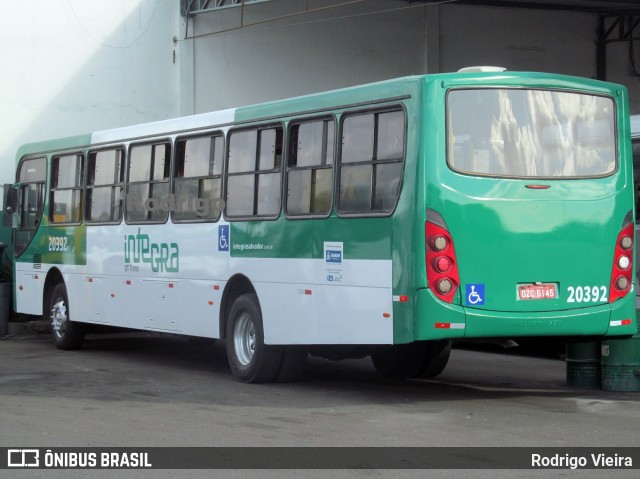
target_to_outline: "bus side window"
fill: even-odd
[[[208,135],[204,136],[178,140],[176,144],[175,185],[175,208],[171,215],[174,221],[216,221],[220,218],[221,192],[221,176],[223,156],[223,137],[219,135],[214,136]]]
[[[61,223],[80,223],[82,218],[82,203],[83,155],[78,153],[69,155],[59,156],[54,156],[52,160],[50,204],[49,219],[52,224]]]
[[[316,120],[293,125],[289,137],[289,153],[287,169],[287,197],[286,210],[287,214],[292,216],[303,215],[327,215],[331,209],[332,201],[333,167],[335,126],[334,120]]]
[[[405,124],[404,113],[401,109],[376,113],[350,115],[345,118],[342,124],[342,147],[340,161],[340,179],[339,212],[346,214],[390,213],[394,210],[399,196],[405,145]]]
[[[127,182],[126,207],[126,222],[163,222],[167,220],[169,212],[169,184],[170,162],[170,145],[166,143],[158,143],[154,144],[138,144],[131,147],[129,155],[129,168]]]
[[[123,148],[112,149],[90,152],[88,156],[87,173],[87,185],[85,219],[86,223],[120,223],[122,216],[122,205],[124,170],[124,152]]]
[[[226,216],[231,217],[275,217],[279,214],[281,201],[281,172],[283,131],[281,127],[234,131],[229,135],[229,151],[227,161],[227,181]]]
[[[31,158],[21,160],[18,168],[17,181],[21,185],[17,196],[18,202],[16,213],[20,217],[17,227],[14,231],[14,254],[17,256],[23,252],[34,238],[36,230],[40,223],[44,205],[46,172],[47,168],[46,157],[42,156],[41,157]]]

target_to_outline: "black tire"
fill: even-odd
[[[51,321],[51,330],[54,342],[57,348],[63,350],[73,350],[81,348],[85,334],[85,325],[71,320],[70,308],[65,283],[58,283],[52,290],[48,298],[47,307],[43,314],[45,320]]]
[[[226,347],[228,360],[232,373],[237,380],[247,383],[268,383],[274,380],[280,369],[284,348],[277,346],[264,345],[264,331],[261,312],[256,294],[245,294],[238,297],[232,305],[227,321],[227,342]]]
[[[373,363],[378,373],[385,377],[392,379],[406,379],[416,376],[420,371],[423,365],[427,350],[424,342],[416,342],[412,343],[391,346],[381,351],[371,355]]]
[[[441,373],[445,368],[448,362],[450,355],[452,344],[451,340],[435,340],[431,341],[427,341],[427,353],[422,367],[415,377],[422,378],[430,378],[435,377]]]
[[[280,368],[275,378],[275,382],[294,382],[299,380],[303,373],[306,367],[308,355],[308,349],[304,346],[284,346]]]

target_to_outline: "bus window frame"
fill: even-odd
[[[48,224],[53,227],[62,226],[76,226],[81,225],[84,219],[85,211],[86,168],[86,162],[87,156],[85,150],[73,150],[66,152],[55,152],[49,153],[50,159],[50,170],[48,173],[49,178],[47,195],[49,209],[48,214]],[[54,163],[56,159],[73,155],[81,157],[80,164],[81,169],[80,176],[80,184],[73,187],[54,187],[53,175],[54,173]],[[79,221],[54,221],[55,213],[52,209],[54,206],[53,196],[56,191],[80,191],[80,210]]]
[[[134,147],[147,146],[169,145],[169,151],[168,157],[169,165],[169,173],[166,179],[169,193],[172,189],[173,165],[174,143],[171,137],[162,137],[136,142],[130,142],[126,150],[125,179],[124,205],[123,212],[125,224],[130,225],[161,224],[166,224],[169,220],[171,215],[167,212],[166,217],[161,220],[154,220],[150,219],[142,220],[131,220],[127,219],[129,190],[131,184],[130,179],[130,172],[131,152]],[[133,183],[134,185],[143,184],[157,184],[163,182],[150,179],[147,181],[137,181]],[[153,170],[150,169],[150,176],[153,176]],[[147,215],[151,212],[148,210]]]
[[[601,179],[610,177],[618,174],[620,166],[620,151],[617,139],[619,138],[618,104],[615,96],[591,91],[570,89],[520,86],[471,86],[467,85],[448,88],[444,95],[444,112],[445,158],[448,169],[453,172],[470,178],[483,178],[504,179],[524,181],[534,180],[547,181],[565,181]],[[615,165],[611,172],[600,175],[552,176],[526,176],[506,175],[482,173],[466,171],[451,165],[449,152],[451,146],[449,136],[449,124],[450,118],[449,95],[453,92],[463,90],[513,90],[520,91],[525,90],[567,93],[586,96],[593,96],[610,99],[612,105],[613,131],[612,138],[614,150],[614,157]]]
[[[305,219],[325,219],[330,217],[336,205],[336,200],[335,196],[336,188],[336,175],[338,152],[338,132],[339,122],[335,113],[315,116],[291,119],[287,126],[285,142],[284,163],[284,173],[282,198],[283,202],[282,209],[286,218],[294,220]],[[288,209],[289,189],[289,171],[317,170],[319,169],[331,169],[331,191],[330,198],[331,202],[327,212],[320,214],[311,213],[303,214],[289,213]],[[332,121],[334,126],[333,151],[333,158],[330,165],[326,161],[326,151],[323,160],[326,163],[319,165],[313,165],[309,167],[290,167],[289,162],[291,156],[290,141],[292,136],[291,132],[294,127],[308,123],[321,122]],[[327,141],[327,152],[330,144]]]
[[[283,121],[255,124],[229,129],[226,135],[224,163],[223,166],[223,189],[222,193],[225,204],[223,215],[224,220],[230,222],[255,221],[275,221],[282,215],[283,203],[283,186],[284,180],[283,176],[285,169],[283,166],[286,160],[287,133],[287,129]],[[229,189],[228,184],[229,176],[237,176],[253,174],[254,177],[263,174],[272,174],[277,172],[280,178],[279,197],[279,208],[275,214],[263,215],[256,214],[250,215],[228,215],[228,193]],[[282,133],[281,155],[279,167],[269,170],[263,170],[257,169],[240,172],[229,173],[229,156],[231,144],[231,136],[236,133],[255,131],[257,132],[279,128]],[[256,204],[256,185],[254,182],[254,212]],[[256,162],[254,168],[257,166],[259,155],[256,148]]]
[[[115,144],[93,149],[88,149],[86,153],[85,178],[85,191],[84,198],[85,202],[84,213],[84,222],[89,225],[114,225],[121,224],[125,215],[126,178],[127,168],[127,146],[124,144]],[[122,151],[122,160],[121,164],[122,172],[122,180],[120,184],[121,190],[121,205],[119,219],[111,221],[94,221],[87,218],[89,210],[87,202],[89,186],[89,159],[92,154],[108,151],[116,151],[118,150]],[[98,186],[102,187],[115,187],[119,184],[106,184]],[[95,183],[91,186],[95,189]]]
[[[42,225],[43,218],[47,204],[47,198],[49,183],[49,156],[45,153],[40,154],[32,154],[23,156],[19,161],[17,166],[15,175],[18,194],[17,210],[13,212],[18,214],[20,219],[17,227],[12,228],[12,236],[13,250],[15,257],[20,257],[29,247],[35,237],[38,230]],[[37,213],[34,219],[35,226],[25,226],[22,221],[23,215],[23,210],[25,205],[24,190],[24,185],[41,185],[39,191],[39,201]],[[44,160],[44,172],[43,179],[39,181],[27,182],[20,181],[20,172],[25,162],[32,160]],[[31,233],[31,237],[29,239],[20,250],[17,249],[18,243],[15,237],[22,232]]]
[[[343,111],[340,116],[339,123],[339,128],[336,132],[337,149],[335,161],[336,167],[334,193],[335,197],[334,206],[337,216],[343,218],[384,217],[392,216],[395,212],[398,206],[403,188],[406,163],[408,136],[408,115],[406,107],[403,103],[398,103],[362,109],[358,109]],[[399,185],[397,190],[393,208],[388,211],[346,212],[341,209],[340,198],[340,188],[342,176],[343,129],[345,120],[349,117],[370,114],[377,115],[387,113],[397,112],[402,111],[404,122],[402,156],[400,161],[396,160],[373,160],[366,162],[359,162],[347,163],[347,165],[361,165],[368,164],[373,165],[400,163]],[[370,203],[375,198],[374,187],[375,177],[372,172],[372,186],[370,199]],[[376,131],[374,131],[373,144],[375,155],[376,141]]]
[[[175,190],[177,182],[187,179],[220,179],[220,195],[219,199],[223,199],[225,194],[224,190],[225,184],[226,164],[227,154],[226,150],[228,141],[224,131],[219,129],[213,130],[181,135],[176,137],[173,142],[171,173],[171,179],[170,194],[176,196]],[[186,142],[193,139],[208,138],[212,140],[219,137],[222,141],[222,150],[220,170],[220,175],[185,177],[177,177],[177,163],[179,160],[177,144],[182,141]],[[198,217],[194,219],[175,219],[175,210],[172,209],[169,215],[171,219],[172,223],[178,224],[201,223],[216,223],[221,220],[224,208],[214,217]]]

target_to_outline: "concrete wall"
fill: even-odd
[[[30,1],[0,1],[0,41],[3,46],[3,71],[0,75],[0,123],[2,130],[0,137],[0,182],[12,182],[14,178],[15,152],[20,144],[53,137],[73,135],[101,129],[177,116],[180,110],[179,83],[179,47],[172,40],[179,35],[182,21],[176,0],[111,0],[100,2],[93,0],[28,0]]]
[[[441,71],[454,71],[464,66],[481,65],[500,65],[512,70],[534,70],[595,77],[597,16],[583,13],[462,6],[457,5],[421,6],[396,0],[375,0],[299,16],[307,1],[290,0],[286,2],[267,2],[245,8],[243,22],[249,24],[282,15],[295,15],[289,18],[240,28],[239,9],[199,15],[190,23],[190,31],[196,38],[182,43],[192,43],[194,80],[191,86],[183,82],[182,89],[192,87],[193,111],[199,112],[330,89],[404,75]],[[632,111],[640,113],[640,81],[630,73],[625,44],[608,46],[608,79],[625,84],[631,92]],[[337,2],[317,0],[308,2],[313,9]]]
[[[512,70],[528,71],[533,70],[596,78],[596,50],[595,41],[597,37],[598,17],[590,14],[571,12],[475,7],[443,6],[440,10],[440,55],[442,71],[452,71],[464,66],[480,64],[499,65]],[[640,79],[632,72],[628,53],[629,43],[610,43],[607,48],[607,80],[623,84],[629,89],[632,112],[640,113]],[[636,63],[640,68],[640,42],[636,42]]]
[[[188,34],[196,39],[184,38],[187,26],[179,13],[180,0],[31,0],[27,2],[0,1],[0,39],[4,45],[3,72],[0,76],[0,183],[12,181],[16,149],[21,143],[259,102],[411,74],[455,70],[464,66],[483,64],[501,65],[513,70],[538,70],[594,77],[595,69],[596,16],[585,14],[450,5],[426,6],[399,0],[369,0],[327,10],[337,0],[280,0],[250,5],[244,9],[244,28],[240,28],[240,8],[199,15],[189,21]],[[630,89],[633,113],[640,113],[640,80],[631,72],[627,43],[608,46],[608,79],[624,84]],[[640,67],[640,42],[636,42],[636,62]],[[303,13],[306,7],[316,12]]]
[[[362,3],[296,16],[290,18],[224,32],[240,25],[239,9],[197,15],[193,22],[195,36],[221,31],[214,35],[198,37],[194,40],[195,76],[195,111],[200,112],[348,86],[405,75],[422,73],[426,69],[425,7],[406,9],[407,3],[393,0],[371,0]],[[306,1],[274,1],[247,7],[243,21],[248,24],[283,15],[294,15],[303,11]],[[336,1],[311,1],[311,8],[318,8]],[[390,10],[383,14],[373,13],[380,10]]]

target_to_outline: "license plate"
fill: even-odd
[[[519,300],[532,300],[557,299],[557,293],[556,284],[552,283],[533,283],[531,284],[521,284],[517,285],[517,294]]]

